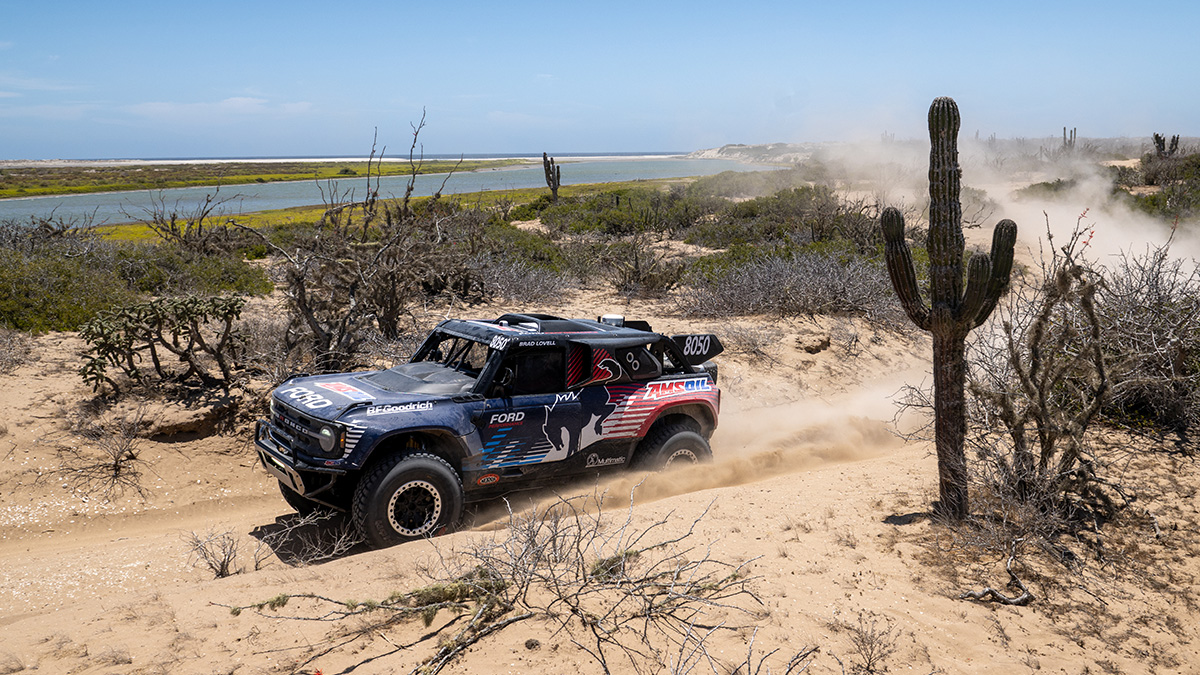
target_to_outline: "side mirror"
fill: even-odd
[[[512,385],[515,378],[515,375],[511,367],[503,367],[496,377],[496,384],[506,388]]]

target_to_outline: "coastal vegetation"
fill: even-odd
[[[308,180],[349,179],[370,174],[386,176],[420,174],[433,174],[505,167],[527,163],[519,158],[486,160],[426,160],[415,166],[407,162],[329,161],[260,162],[249,161],[178,163],[90,162],[64,166],[49,166],[37,163],[22,166],[0,167],[0,198],[40,196],[220,185],[231,185]]]

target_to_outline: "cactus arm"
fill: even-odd
[[[994,229],[990,259],[992,268],[984,303],[980,306],[970,329],[978,327],[986,321],[994,309],[999,299],[1008,286],[1014,257],[1014,251],[1017,232],[1017,226],[1012,220],[1006,219],[999,222]]]
[[[929,312],[920,295],[917,284],[915,270],[910,250],[904,238],[905,223],[902,215],[896,208],[886,208],[881,217],[881,224],[885,240],[885,259],[892,284],[908,316],[919,329],[929,330]]]
[[[980,311],[987,303],[992,267],[990,256],[981,254],[974,254],[969,258],[966,288],[963,299],[956,313],[955,321],[974,326],[976,317]]]

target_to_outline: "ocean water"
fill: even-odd
[[[224,201],[221,216],[291,207],[323,204],[332,189],[339,194],[348,191],[361,198],[366,192],[366,178],[358,177],[339,181],[333,187],[326,181],[305,181],[192,188],[6,199],[0,200],[0,220],[14,219],[20,221],[47,216],[80,220],[91,217],[96,225],[140,221],[154,208],[164,208],[184,214],[190,213],[211,194]],[[555,159],[561,168],[563,185],[712,175],[726,171],[754,171],[775,169],[779,167],[741,163],[729,160],[639,155],[634,157],[611,155],[602,157],[574,158],[565,155]],[[417,176],[413,196],[429,196],[441,189],[443,195],[498,190],[545,187],[543,166],[539,162],[531,165],[449,174],[432,174]],[[408,177],[392,176],[379,179],[381,197],[403,196]]]

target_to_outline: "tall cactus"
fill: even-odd
[[[561,167],[555,164],[554,158],[548,157],[548,153],[543,152],[543,163],[546,182],[552,193],[552,202],[557,202],[558,196],[558,191],[561,184]]]
[[[927,308],[918,290],[915,269],[905,237],[905,223],[900,211],[889,207],[882,213],[881,224],[885,240],[885,258],[892,283],[908,316],[921,329],[932,333],[935,394],[935,433],[940,489],[939,514],[960,521],[968,512],[967,470],[964,450],[965,426],[965,339],[969,331],[985,322],[1008,284],[1017,229],[1013,220],[1001,220],[994,229],[991,255],[973,254],[968,263],[965,291],[963,285],[964,240],[961,225],[960,183],[961,171],[958,163],[957,138],[960,125],[959,111],[953,99],[941,96],[933,101],[928,117],[931,144],[929,176],[930,194],[930,223],[927,246],[930,261],[929,304]]]

